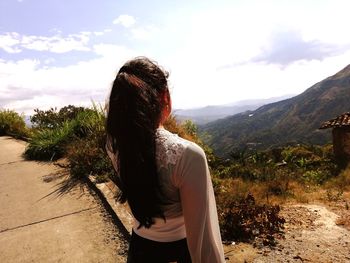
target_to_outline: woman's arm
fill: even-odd
[[[207,263],[225,262],[219,226],[215,198],[206,158],[204,151],[197,144],[190,144],[186,149],[180,161],[177,172],[176,183],[179,188],[180,192],[182,206],[186,229],[187,241],[192,260],[192,262],[199,263]]]

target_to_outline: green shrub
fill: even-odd
[[[193,137],[197,136],[198,129],[196,125],[197,124],[195,124],[190,120],[185,120],[181,125],[183,129],[184,129],[186,133]]]
[[[64,107],[58,112],[54,109],[47,111],[36,110],[36,114],[31,118],[36,122],[36,127],[26,149],[25,154],[28,159],[45,160],[54,160],[64,156],[67,151],[67,145],[74,144],[75,140],[86,138],[87,141],[100,139],[95,136],[104,136],[100,133],[104,131],[104,122],[105,118],[102,110],[97,109],[97,107],[94,103],[94,109],[70,106]]]
[[[310,171],[306,171],[303,175],[303,179],[307,182],[309,182],[317,184],[322,184],[327,178],[328,177],[327,174],[321,171],[317,170],[308,170]]]
[[[44,129],[48,128],[50,129],[57,128],[63,125],[63,123],[75,119],[78,114],[79,113],[83,111],[87,111],[91,110],[83,107],[78,107],[71,105],[69,105],[62,108],[58,111],[57,112],[57,108],[52,108],[48,110],[44,111],[45,110],[34,109],[35,114],[30,118],[31,121],[34,127],[38,129]]]
[[[83,138],[87,136],[92,135],[93,136],[98,134],[100,135],[104,133],[105,129],[105,116],[102,109],[98,109],[95,104],[94,107],[95,108],[82,111],[77,114],[75,119],[73,120],[74,124],[74,133],[76,137]]]
[[[31,139],[30,137],[29,143],[25,151],[25,155],[28,159],[41,160],[54,160],[59,158],[63,156],[65,152],[65,147],[72,138],[74,129],[74,122],[65,122],[62,126],[52,129],[47,128],[40,130],[36,130],[33,134]]]
[[[5,135],[9,135],[18,138],[23,138],[28,137],[30,133],[29,132],[28,128],[26,126],[23,115],[19,115],[17,112],[10,110],[0,110],[0,136]]]
[[[113,167],[105,150],[105,117],[103,108],[100,106],[99,108],[94,104],[91,110],[79,112],[74,120],[73,119],[74,140],[72,140],[67,148],[67,152],[66,156],[69,161],[71,169],[71,177],[81,178],[85,176],[92,175],[96,176],[99,183],[108,179],[106,178],[111,178],[114,173]]]
[[[110,161],[104,149],[98,140],[89,140],[86,138],[84,139],[80,139],[75,141],[68,146],[67,153],[67,157],[69,161],[71,170],[70,172],[72,177],[78,178],[82,178],[86,176],[92,175],[99,179],[98,181],[101,182],[101,178],[107,179],[113,175],[114,171]]]

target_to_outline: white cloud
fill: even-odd
[[[41,62],[34,60],[22,60],[17,62],[0,60],[0,76],[2,81],[0,83],[0,92],[2,95],[0,99],[0,107],[12,109],[29,114],[33,114],[33,109],[38,107],[43,109],[47,109],[51,107],[62,107],[71,104],[86,106],[91,106],[91,99],[98,102],[104,103],[108,95],[116,73],[124,62],[138,55],[136,52],[125,47],[116,45],[107,45],[101,44],[93,47],[94,52],[101,57],[64,67],[53,67],[47,68],[39,67]]]
[[[168,23],[164,25],[155,43],[157,50],[166,50],[161,58],[164,64],[168,66],[171,70],[170,78],[171,82],[174,107],[182,108],[229,103],[245,99],[264,98],[288,94],[298,94],[317,82],[337,72],[350,63],[350,35],[346,34],[349,23],[345,14],[350,6],[350,2],[343,2],[345,6],[338,12],[340,6],[330,2],[317,6],[303,3],[286,5],[279,1],[269,1],[257,2],[253,4],[246,2],[231,7],[217,7],[195,12],[182,21],[170,17]],[[271,46],[271,36],[279,32],[291,32],[300,38],[292,38],[293,41],[276,41]],[[253,61],[257,57],[274,59],[275,64]],[[220,67],[225,65],[232,65],[224,70]],[[337,14],[331,18],[329,14]],[[286,66],[280,67],[281,62]]]
[[[15,32],[8,32],[0,36],[0,48],[9,53],[16,53],[20,52],[24,49],[34,50],[39,51],[47,51],[55,53],[64,53],[69,52],[74,50],[81,51],[89,51],[90,49],[88,45],[90,38],[90,32],[81,32],[78,34],[71,34],[66,37],[64,37],[58,34],[50,37],[42,36],[25,35],[21,35]]]
[[[135,18],[133,16],[127,15],[123,14],[125,15],[122,15],[118,16],[114,21],[113,19],[113,24],[119,24],[127,28],[129,28],[133,26],[136,22]]]
[[[105,32],[101,31],[96,31],[95,30],[94,35],[99,36],[101,36],[105,34]]]
[[[190,10],[183,15],[169,13],[161,23],[150,26],[140,24],[134,17],[126,15],[119,16],[114,22],[127,28],[129,38],[147,40],[147,45],[142,41],[132,41],[133,51],[121,45],[113,45],[101,44],[90,47],[90,52],[97,54],[99,58],[65,67],[57,67],[43,68],[44,62],[40,64],[36,61],[8,62],[0,60],[0,92],[18,94],[19,90],[28,95],[21,99],[7,97],[8,105],[13,105],[20,108],[19,104],[9,104],[15,101],[27,101],[28,107],[35,104],[43,93],[47,96],[57,96],[57,102],[63,106],[69,103],[90,103],[89,95],[100,99],[107,95],[116,72],[125,61],[135,56],[148,55],[170,71],[170,83],[175,108],[181,108],[228,103],[244,99],[263,98],[301,92],[315,83],[335,73],[350,63],[350,51],[345,49],[333,51],[326,48],[339,46],[346,47],[350,44],[350,34],[346,34],[349,25],[347,12],[350,8],[350,1],[319,1],[316,5],[306,1],[295,1],[287,5],[284,1],[245,1],[226,6],[216,4],[205,10]],[[88,50],[91,36],[111,32],[111,28],[89,34],[80,33],[63,37],[61,32],[54,32],[51,38],[16,35],[8,32],[9,36],[0,36],[0,47],[11,51],[22,50],[29,47],[39,50],[48,50],[58,52],[65,52],[69,50]],[[285,36],[274,41],[270,38],[280,32],[286,32]]]
[[[271,38],[268,44],[262,48],[259,55],[250,60],[253,62],[261,62],[269,64],[276,64],[283,67],[294,62],[302,60],[318,60],[322,61],[324,58],[331,57],[338,54],[344,53],[345,51],[350,49],[350,44],[344,45],[325,43],[318,40],[310,40],[308,41],[304,40],[300,32],[290,31],[283,31],[279,32],[275,32],[271,34]]]
[[[4,51],[8,52],[6,53],[11,53],[13,54],[17,53],[21,53],[22,51],[23,50],[17,47],[13,47],[5,46],[4,48],[3,46]]]
[[[113,24],[119,24],[130,30],[129,32],[131,36],[133,39],[142,40],[148,40],[153,38],[155,34],[159,32],[160,31],[156,26],[152,25],[136,25],[136,21],[135,18],[129,15],[121,15],[113,21]]]
[[[154,34],[158,33],[160,31],[154,26],[145,26],[143,27],[136,27],[131,29],[131,33],[133,38],[141,40],[145,40],[150,39],[154,36]]]
[[[91,32],[96,36],[101,36],[106,34],[112,32],[112,29],[107,29],[109,28],[105,29],[101,31],[97,31]]]
[[[277,65],[257,63],[251,63],[218,71],[210,61],[201,61],[202,64],[187,60],[183,56],[178,58],[178,62],[173,61],[171,67],[171,72],[170,76],[172,91],[172,97],[174,104],[174,108],[190,108],[211,105],[230,103],[241,100],[250,99],[259,99],[266,98],[288,94],[299,94],[316,83],[338,72],[350,62],[350,50],[349,52],[336,56],[326,58],[322,61],[316,60],[303,60],[292,63],[284,68],[282,68]]]
[[[18,33],[12,32],[14,33],[6,33],[2,35],[0,35],[0,48],[9,53],[18,53],[22,51],[20,48],[16,47],[20,42],[19,37],[20,37]]]

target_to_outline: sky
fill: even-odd
[[[59,108],[70,104],[91,107],[92,101],[103,104],[108,98],[112,83],[120,67],[128,60],[138,56],[146,56],[158,62],[161,67],[170,73],[169,84],[174,108],[191,108],[209,105],[227,104],[242,100],[276,97],[288,94],[299,94],[317,82],[339,71],[350,63],[350,41],[348,12],[350,8],[350,1],[332,0],[277,1],[221,0],[212,1],[180,0],[133,1],[105,0],[94,1],[78,0],[0,0],[0,108],[13,110],[29,115],[37,108],[45,110],[54,107]]]

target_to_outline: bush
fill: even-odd
[[[250,193],[246,197],[238,201],[232,199],[228,202],[222,203],[218,207],[219,219],[222,236],[224,240],[231,240],[247,242],[251,242],[260,239],[264,245],[275,245],[275,234],[281,234],[285,221],[285,219],[279,216],[280,208],[278,205],[262,205],[256,204],[254,197]]]
[[[310,182],[316,184],[322,184],[327,178],[327,174],[322,172],[323,171],[315,170],[308,170],[310,171],[306,171],[303,175],[303,177],[306,182]]]
[[[66,156],[69,161],[71,170],[71,177],[81,178],[85,176],[92,175],[96,176],[99,182],[105,181],[109,178],[111,178],[114,173],[113,167],[105,150],[106,137],[105,134],[105,118],[104,111],[102,107],[99,108],[94,104],[92,109],[88,111],[83,111],[77,114],[76,118],[73,120],[74,140],[71,141],[67,148]]]
[[[85,110],[78,113],[73,121],[74,123],[74,135],[79,138],[83,138],[91,135],[95,137],[100,136],[104,136],[105,127],[105,118],[102,107],[99,110],[95,104],[93,109],[85,109]]]
[[[104,129],[104,115],[99,111],[95,104],[93,109],[78,107],[71,106],[64,107],[58,112],[54,109],[47,111],[36,110],[36,114],[30,119],[35,120],[36,126],[33,132],[32,138],[29,140],[29,144],[26,149],[25,154],[28,159],[43,160],[55,160],[64,156],[65,157],[67,145],[72,144],[79,139],[85,138],[93,134],[100,134]],[[87,141],[92,139],[90,137]]]
[[[62,126],[54,129],[45,128],[45,129],[35,131],[30,139],[25,151],[25,155],[28,159],[39,160],[55,160],[63,156],[65,152],[65,147],[66,145],[72,137],[74,129],[74,122],[65,122]]]
[[[340,173],[338,176],[331,178],[332,179],[328,181],[326,185],[327,188],[335,188],[342,191],[349,191],[350,189],[350,163],[347,168],[340,172]]]
[[[114,172],[113,168],[108,157],[105,152],[104,148],[100,144],[102,143],[96,140],[86,138],[77,140],[68,146],[67,153],[67,157],[69,161],[71,170],[70,172],[72,177],[78,178],[82,178],[86,176],[93,175],[99,178],[99,182],[107,180]]]
[[[9,110],[1,110],[0,113],[0,136],[5,135],[14,136],[12,137],[21,138],[25,138],[29,136],[29,131],[26,126],[23,115],[20,116],[17,112]]]
[[[91,110],[83,107],[76,107],[72,105],[69,105],[62,108],[58,111],[57,112],[57,108],[52,108],[48,110],[44,111],[45,110],[34,109],[35,114],[34,115],[30,117],[30,119],[34,127],[38,129],[43,129],[50,128],[48,129],[57,128],[63,125],[63,123],[75,119],[78,114],[83,111],[87,111]]]

